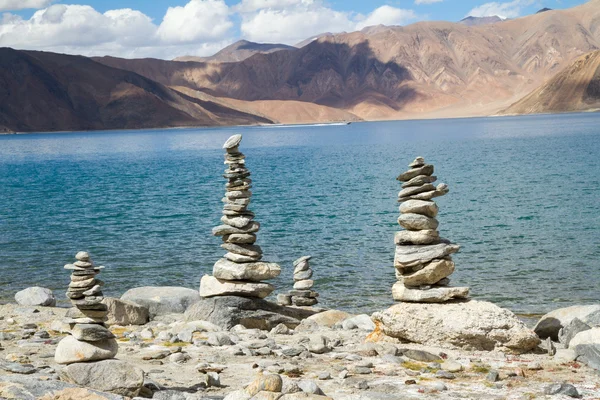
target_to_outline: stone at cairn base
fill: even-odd
[[[144,371],[139,368],[127,363],[123,361],[113,359],[90,363],[73,363],[61,370],[60,375],[62,380],[71,383],[97,390],[109,392],[124,396],[131,397],[138,396],[143,385],[144,381]]]
[[[392,288],[392,293],[393,299],[397,301],[412,302],[435,303],[442,303],[454,299],[463,299],[468,297],[469,291],[469,287],[433,287],[429,289],[422,289],[418,288],[414,289],[405,287],[403,283],[399,281],[394,284]]]
[[[270,284],[262,282],[232,281],[218,279],[209,275],[204,275],[201,280],[200,289],[200,296],[204,298],[216,296],[227,296],[232,295],[244,297],[253,297],[262,299],[268,296],[275,288]]]
[[[472,350],[525,352],[534,349],[541,342],[536,334],[530,329],[511,312],[488,302],[469,300],[469,301],[435,304],[413,303],[399,303],[384,311],[374,313],[373,318],[376,322],[377,326],[385,335],[405,341],[433,346],[440,346]]]
[[[55,354],[55,362],[59,364],[68,364],[89,361],[96,361],[110,359],[114,357],[118,351],[118,342],[114,339],[107,339],[90,343],[82,341],[79,341],[72,336],[67,336],[58,343]]]
[[[185,313],[186,320],[191,321],[204,320],[217,325],[225,329],[230,329],[234,326],[239,324],[251,329],[256,329],[269,330],[281,323],[293,329],[300,324],[301,320],[317,313],[319,311],[297,308],[280,306],[263,299],[249,298],[234,296],[215,296],[217,297],[204,298],[190,307]]]
[[[192,304],[200,300],[199,292],[192,289],[180,287],[156,287],[150,286],[148,287],[139,287],[130,289],[121,296],[121,300],[128,301],[148,308],[150,318],[161,315],[176,313],[181,314]]]

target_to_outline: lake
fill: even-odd
[[[456,269],[451,284],[471,286],[472,298],[488,300],[519,313],[539,313],[578,303],[600,303],[600,113],[491,118],[357,123],[346,126],[248,127],[36,134],[0,136],[0,300],[9,301],[17,290],[34,285],[50,287],[65,306],[69,272],[62,268],[80,249],[89,251],[96,263],[107,266],[100,277],[106,282],[105,295],[118,296],[131,287],[168,285],[198,288],[201,275],[211,273],[213,263],[225,253],[210,230],[220,222],[224,189],[222,143],[235,132],[245,135],[241,146],[252,174],[254,194],[251,207],[262,226],[256,243],[263,247],[264,259],[282,265],[282,275],[273,282],[279,294],[292,288],[292,261],[309,254],[322,306],[369,313],[393,304],[390,293],[394,278],[394,233],[398,228],[397,177],[418,154],[435,165],[437,180],[449,184],[450,194],[437,199],[441,235],[463,247],[454,257]]]

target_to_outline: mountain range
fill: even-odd
[[[19,131],[101,129],[282,123],[293,123],[477,116],[505,113],[553,112],[595,109],[597,105],[592,99],[597,91],[597,70],[592,73],[600,44],[600,0],[592,0],[585,4],[566,10],[551,10],[512,20],[489,20],[484,23],[428,21],[405,26],[374,26],[356,32],[320,35],[296,46],[237,42],[208,58],[182,57],[172,61],[154,59],[90,58],[40,52],[0,49],[0,103],[8,106],[0,106],[0,130]],[[556,103],[548,100],[561,93],[569,93],[568,100]]]

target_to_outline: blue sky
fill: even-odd
[[[125,57],[154,57],[167,59],[182,55],[209,55],[239,39],[261,42],[275,42],[293,44],[319,33],[359,30],[369,25],[405,25],[424,20],[458,21],[468,15],[480,16],[497,15],[508,18],[515,18],[534,13],[545,6],[554,9],[571,7],[584,3],[586,0],[519,0],[497,1],[473,0],[376,0],[368,1],[346,0],[0,0],[0,46],[88,55],[111,55]]]

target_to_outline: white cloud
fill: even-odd
[[[441,2],[444,0],[416,0],[413,2],[417,5],[426,4],[431,4]]]
[[[466,16],[481,17],[492,16],[496,15],[502,18],[514,18],[520,16],[522,9],[534,3],[536,0],[513,0],[515,1],[501,3],[495,2],[486,3],[471,10]]]
[[[10,10],[31,9],[39,9],[47,7],[49,4],[55,0],[0,0],[0,11]]]
[[[383,25],[402,25],[417,18],[416,14],[411,10],[401,9],[389,6],[390,5],[385,5],[376,9],[363,20],[357,24],[356,28],[360,30],[365,27],[382,24]]]
[[[238,12],[245,13],[254,12],[263,9],[280,10],[288,8],[293,6],[302,5],[309,6],[315,4],[317,0],[243,0],[233,8]]]

